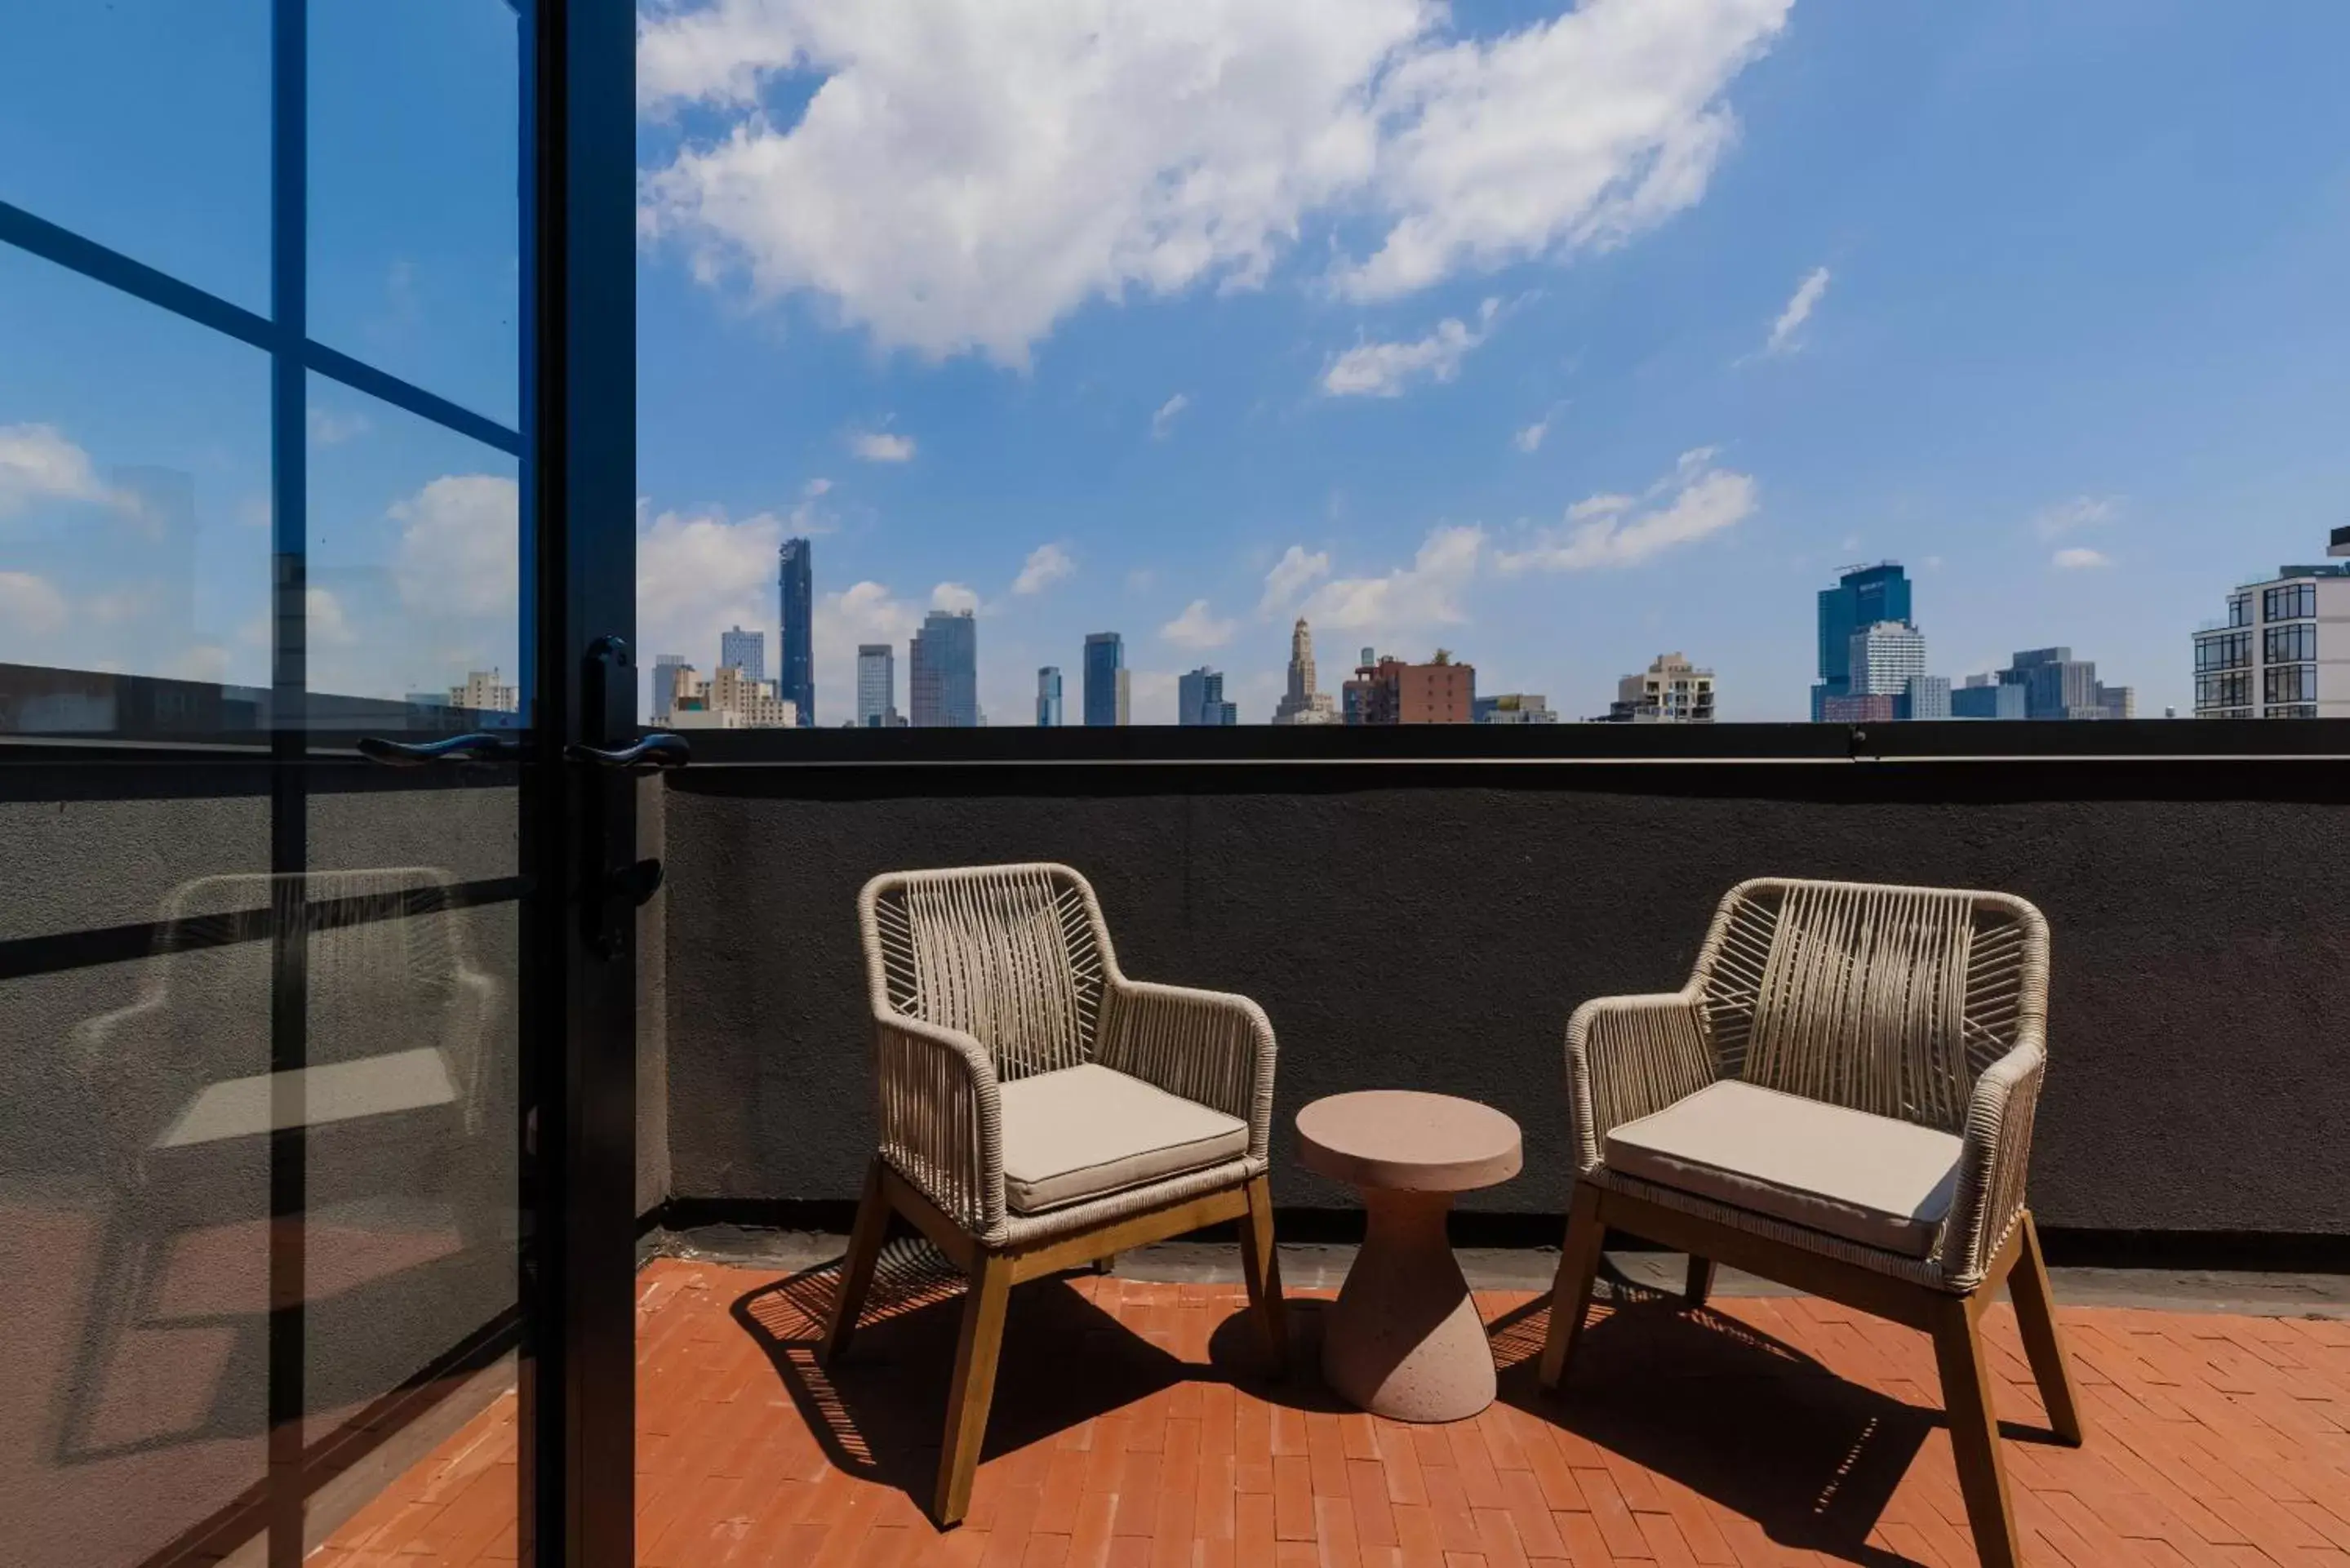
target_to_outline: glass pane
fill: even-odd
[[[518,481],[513,458],[397,409],[315,376],[309,385],[307,658],[311,728],[332,730],[495,728],[520,723]]]
[[[386,1434],[366,1463],[309,1490],[306,1538],[452,1563],[512,1555],[517,1506],[512,1345],[518,1302],[516,1193],[518,846],[515,781],[507,770],[433,769],[394,776],[359,768],[319,768],[308,805],[309,897],[323,911],[308,943],[307,1058],[316,1083],[331,1083],[332,1111],[314,1101],[306,1144],[305,1446],[334,1454],[365,1430]]]
[[[0,61],[0,199],[258,313],[269,308],[270,5],[267,0],[116,0],[112,5],[55,3],[11,6]]]
[[[105,734],[145,739],[253,730],[262,725],[270,668],[269,380],[264,354],[11,247],[0,252],[0,732]]]
[[[392,6],[364,0],[317,0],[310,12],[309,327],[312,337],[508,425],[518,419],[519,37],[515,9],[504,0],[414,0]]]
[[[234,1135],[230,1124],[270,1067],[269,787],[264,769],[141,762],[75,768],[28,761],[19,753],[0,773],[0,1035],[12,1048],[0,1053],[0,1322],[8,1324],[9,1393],[0,1402],[0,1551],[9,1563],[124,1564],[151,1561],[197,1526],[256,1497],[266,1472],[270,1184],[266,1138]]]

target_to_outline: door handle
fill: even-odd
[[[424,742],[400,742],[380,737],[363,737],[357,742],[357,748],[363,756],[386,766],[407,768],[444,762],[478,763],[515,760],[522,754],[516,743],[487,732],[472,732]]]
[[[658,732],[648,734],[630,744],[608,750],[577,742],[565,747],[566,759],[619,770],[642,766],[659,770],[683,766],[691,761],[691,744],[682,737],[674,733]]]

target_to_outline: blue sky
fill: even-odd
[[[1418,658],[1442,645],[1478,666],[1481,691],[1539,691],[1570,716],[1602,711],[1617,677],[1672,649],[1718,670],[1724,718],[1800,719],[1811,675],[1813,595],[1842,563],[1891,556],[1909,565],[1934,670],[1963,677],[2021,648],[2068,642],[2152,711],[2189,701],[2189,632],[2239,579],[2320,553],[2325,530],[2350,519],[2350,105],[2337,88],[2350,12],[2321,1],[2228,8],[2137,0],[1942,6],[1742,0],[1558,4],[1078,0],[1014,11],[976,0],[721,0],[649,12],[640,56],[640,641],[709,664],[727,624],[774,626],[773,546],[789,531],[816,535],[820,719],[845,718],[850,647],[904,637],[932,602],[980,608],[983,703],[993,723],[1026,722],[1038,664],[1076,671],[1087,631],[1124,632],[1142,721],[1171,718],[1177,672],[1215,664],[1252,723],[1270,716],[1294,614],[1312,617],[1327,682],[1363,644]],[[0,254],[0,658],[259,678],[266,563],[266,381],[255,358],[22,256]],[[502,0],[437,0],[404,9],[321,4],[314,27],[313,330],[500,420],[513,412],[512,26]],[[0,195],[256,307],[266,298],[265,5],[48,7],[0,58]],[[313,395],[314,642],[344,689],[398,693],[512,659],[510,461],[352,394]],[[186,520],[140,490],[144,467],[186,475]]]

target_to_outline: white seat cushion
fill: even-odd
[[[1015,1212],[1035,1213],[1239,1158],[1246,1151],[1249,1133],[1246,1123],[1112,1069],[1090,1064],[1031,1076],[1000,1086],[1006,1205]]]
[[[1951,1202],[1962,1144],[1959,1137],[1934,1129],[1725,1079],[1680,1100],[1660,1112],[1617,1127],[1607,1135],[1603,1158],[1607,1169],[1912,1258],[1928,1257]]]

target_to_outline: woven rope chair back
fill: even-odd
[[[1077,874],[1063,867],[1033,865],[906,874],[885,884],[874,903],[876,928],[888,1001],[900,1013],[972,1033],[990,1054],[999,1080],[1007,1082],[1088,1061],[1101,1004],[1107,955],[1088,887]]]
[[[1846,883],[1774,880],[1746,884],[1731,894],[1716,930],[1704,998],[1721,1074],[1775,1090],[1953,1132],[1964,1127],[1974,1081],[1983,1068],[2012,1047],[2025,1017],[2045,1018],[2045,926],[2029,903],[2000,894]]]

